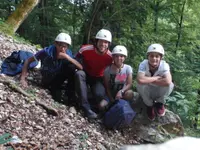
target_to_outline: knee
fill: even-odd
[[[75,78],[78,79],[85,78],[86,77],[86,73],[82,70],[80,70],[75,73]]]
[[[103,111],[107,109],[108,105],[108,101],[104,99],[100,101],[99,106],[98,106],[100,111]]]
[[[105,95],[105,91],[103,90],[98,90],[100,91],[95,91],[95,97],[98,99],[103,99]]]
[[[123,98],[123,99],[128,100],[132,100],[134,96],[134,92],[131,90],[129,90],[125,92]]]
[[[105,89],[102,83],[101,82],[97,82],[96,84],[92,86],[92,92],[97,99],[99,100],[104,98],[105,96]]]

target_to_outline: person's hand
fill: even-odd
[[[116,95],[115,99],[118,100],[122,98],[122,95],[121,90],[119,90]]]
[[[155,76],[157,80],[161,79],[163,77],[159,76]]]
[[[155,84],[161,79],[163,78],[160,76],[156,76],[155,77],[154,76],[155,80],[154,82],[151,83]]]
[[[60,52],[57,57],[59,59],[67,59],[68,60],[70,56],[65,53],[61,52]]]
[[[114,97],[113,99],[112,97],[110,100],[111,103],[114,103],[115,101]]]
[[[21,79],[20,82],[23,88],[24,87],[28,87],[28,84],[25,79]]]

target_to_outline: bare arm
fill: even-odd
[[[126,83],[122,89],[118,91],[115,98],[117,99],[121,99],[123,97],[122,92],[122,90],[125,92],[129,90],[130,88],[131,90],[132,84],[132,74],[129,74],[127,78]]]
[[[172,77],[170,72],[166,74],[162,77],[153,82],[153,84],[159,85],[162,86],[166,86],[170,85],[172,81]]]
[[[144,75],[146,74],[142,73],[138,73],[137,78],[138,83],[142,84],[146,84],[151,83],[162,86],[168,86],[172,81],[171,73],[170,72],[168,73],[161,77],[162,76],[156,76],[148,77]]]
[[[132,74],[129,74],[127,78],[126,84],[123,88],[122,90],[125,92],[126,91],[130,89],[131,89],[132,85],[132,81],[133,83],[132,78]]]
[[[111,102],[114,102],[114,98],[113,98],[109,88],[109,81],[108,80],[104,75],[103,80],[104,78],[104,84],[106,92],[108,97]]]
[[[137,82],[140,84],[145,84],[152,83],[162,77],[158,76],[154,76],[150,77],[145,76],[145,73],[139,72],[137,75]]]
[[[82,70],[83,68],[81,64],[76,60],[70,57],[70,56],[65,53],[59,53],[57,57],[59,59],[66,59],[73,64],[79,69]]]
[[[30,64],[31,63],[36,60],[35,59],[34,57],[29,57],[31,58],[28,58],[25,62],[23,66],[21,75],[20,82],[22,85],[22,86],[26,87],[27,85],[26,79],[25,78],[27,77],[28,71],[28,67]]]

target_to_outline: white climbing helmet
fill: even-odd
[[[105,40],[109,42],[113,41],[112,40],[112,36],[110,31],[105,29],[100,29],[102,30],[99,30],[95,37],[97,39]]]
[[[152,44],[148,47],[147,54],[151,52],[156,52],[162,54],[160,55],[164,55],[164,49],[162,45],[160,44],[155,43],[157,44]]]
[[[59,33],[55,39],[55,41],[59,42],[63,42],[68,44],[71,45],[71,38],[68,34],[64,33],[60,33],[60,35]]]
[[[127,51],[126,47],[121,45],[118,45],[113,48],[112,55],[116,54],[120,54],[126,56],[127,58]]]

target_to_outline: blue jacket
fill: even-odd
[[[66,60],[62,59],[57,59],[56,56],[56,49],[55,45],[50,45],[52,46],[47,47],[35,54],[35,58],[38,60],[41,60],[41,71],[42,77],[46,80],[50,81],[51,80],[59,73],[60,73],[60,72],[63,62],[64,61],[68,63],[71,63]],[[71,50],[69,48],[67,51],[66,49],[66,54],[73,58],[74,58],[74,57]]]

